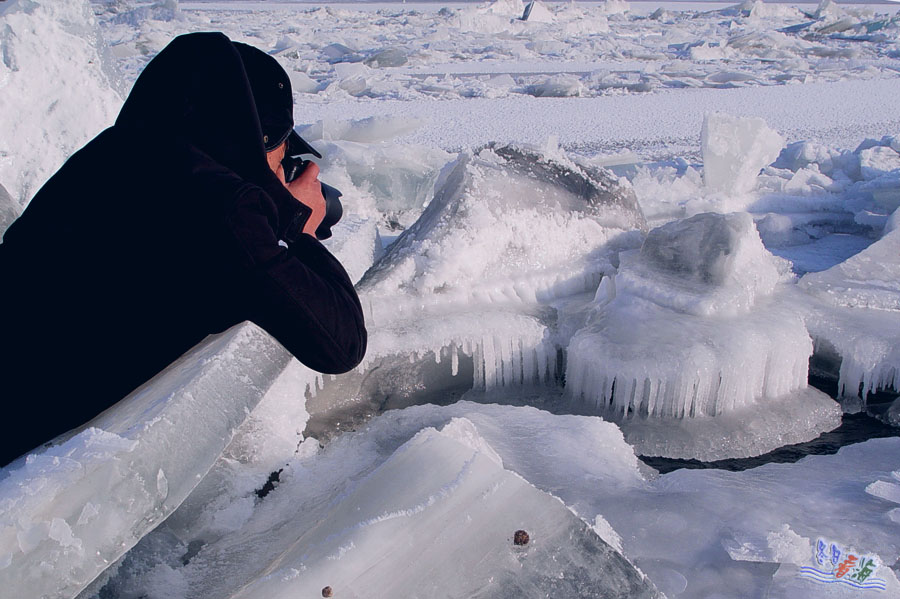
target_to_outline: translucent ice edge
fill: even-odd
[[[634,447],[636,453],[642,455],[710,461],[758,456],[788,445],[809,441],[840,426],[842,418],[841,406],[827,395],[808,386],[780,397],[765,397],[753,404],[712,418],[706,417],[675,419],[663,419],[634,417],[626,418],[611,413],[608,417],[620,427],[628,443]]]
[[[89,423],[65,441],[17,461],[1,471],[5,477],[0,482],[0,585],[10,597],[73,597],[177,508],[219,457],[234,433],[289,361],[291,355],[259,328],[246,322],[216,336],[209,337],[139,389]]]

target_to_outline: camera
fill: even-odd
[[[326,205],[326,212],[322,222],[315,231],[317,239],[324,240],[332,236],[331,228],[341,219],[343,212],[342,204],[339,199],[342,195],[340,190],[321,182],[321,189]],[[294,154],[283,157],[282,164],[286,183],[289,183],[298,177],[305,169],[309,161],[301,158],[302,154]],[[289,147],[289,153],[295,148]]]

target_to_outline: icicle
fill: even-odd
[[[455,377],[458,373],[459,365],[459,349],[456,343],[453,343],[450,350],[451,354],[451,376]]]
[[[508,346],[499,339],[495,337],[494,340],[495,348],[497,349],[498,371],[498,375],[497,379],[501,387],[510,386],[511,382],[510,363],[508,353]]]
[[[535,374],[536,365],[535,348],[529,348],[524,351],[523,358],[523,363],[524,383],[529,384],[534,384],[536,373]]]
[[[510,340],[510,350],[512,357],[513,382],[520,385],[524,383],[524,376],[522,370],[522,364],[523,344],[521,339],[517,339],[516,341]]]
[[[491,390],[495,386],[496,376],[496,359],[493,341],[493,337],[482,338],[482,346],[484,358],[484,384],[485,390]]]
[[[485,388],[485,369],[483,345],[483,339],[480,344],[476,345],[473,352],[474,376],[473,386],[475,389],[484,390]]]

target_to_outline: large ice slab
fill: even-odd
[[[209,503],[189,501],[129,554],[98,596],[267,597],[319,596],[326,585],[332,587],[335,596],[357,597],[420,596],[471,597],[548,596],[656,597],[655,589],[624,557],[561,502],[512,472],[546,481],[568,471],[557,450],[571,445],[592,455],[568,473],[595,486],[622,489],[644,485],[635,457],[615,427],[596,418],[557,416],[531,408],[475,405],[464,402],[449,407],[423,406],[384,413],[359,432],[342,435],[320,451],[314,438],[303,443],[297,456],[289,456],[277,484],[262,500],[234,485],[204,480],[195,492],[212,499]],[[218,466],[234,480],[244,479],[254,466],[223,460]],[[527,530],[531,542],[518,547],[512,542],[515,530]],[[535,452],[536,437],[549,451]],[[607,528],[611,544],[619,543]]]
[[[622,253],[618,272],[597,290],[595,313],[587,327],[576,334],[569,345],[567,380],[571,392],[622,413],[680,417],[718,414],[753,403],[763,396],[778,396],[805,386],[807,360],[813,348],[800,317],[766,300],[785,279],[787,264],[764,249],[749,214],[722,215],[709,213],[668,224],[651,231],[640,250]]]
[[[632,252],[620,254],[620,267],[615,279],[616,293],[644,298],[663,307],[693,315],[734,314],[750,311],[758,299],[772,294],[778,284],[788,280],[789,266],[785,260],[775,257],[763,246],[751,216],[746,213],[721,214],[703,213],[684,220],[671,222],[649,232],[638,253]]]
[[[457,597],[540,597],[582,594],[587,587],[596,596],[634,599],[659,595],[634,567],[559,501],[503,469],[487,454],[467,444],[475,428],[468,420],[452,421],[443,431],[423,430],[352,490],[294,544],[250,584],[240,589],[233,598],[313,596],[327,585],[342,597],[382,597],[410,595]],[[513,544],[514,531],[525,529],[531,538],[528,545],[519,547]]]
[[[59,598],[76,595],[181,504],[221,454],[233,435],[291,359],[291,355],[266,333],[253,324],[245,323],[205,340],[144,385],[80,429],[62,436],[57,442],[7,466],[0,473],[0,585],[9,596]]]

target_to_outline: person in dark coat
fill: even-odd
[[[291,86],[286,73],[271,56],[216,33],[196,33],[176,37],[140,74],[115,123],[75,153],[47,183],[5,234],[0,249],[3,327],[0,465],[85,422],[127,395],[207,336],[249,319],[266,330],[307,366],[323,373],[342,373],[355,367],[365,354],[366,332],[360,302],[344,269],[314,236],[325,209],[314,163],[294,181],[286,185],[279,163],[287,144],[312,150],[293,131]]]

